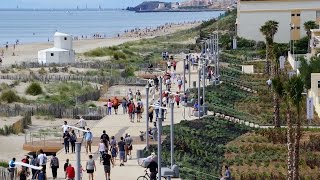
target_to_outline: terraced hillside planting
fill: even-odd
[[[212,117],[199,120],[191,121],[183,121],[175,126],[175,162],[179,165],[182,178],[185,179],[204,178],[209,180],[219,176],[223,165],[225,149],[225,145],[239,136],[248,132],[248,128],[243,126],[228,122]],[[168,135],[163,144],[163,166],[170,165],[170,130],[168,126],[164,128],[164,134]],[[156,147],[152,147],[151,151],[156,151]]]

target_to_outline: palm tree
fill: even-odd
[[[266,71],[269,76],[270,74],[270,63],[269,58],[275,58],[273,57],[272,56],[272,48],[274,40],[274,35],[277,33],[278,29],[278,25],[279,23],[275,21],[270,20],[270,21],[265,22],[265,23],[262,27],[261,25],[260,32],[265,36],[266,42],[266,51],[267,71]]]
[[[298,115],[297,119],[296,120],[296,124],[294,138],[294,145],[293,154],[292,152],[293,159],[292,170],[293,180],[298,180],[299,178],[299,162],[300,156],[299,152],[300,148],[301,130],[301,110],[302,94],[304,90],[304,84],[301,77],[299,76],[293,76],[288,82],[288,84],[286,90],[288,98],[292,105],[296,108]],[[291,142],[292,138],[289,133],[292,133],[292,130],[290,132],[289,129],[292,129],[289,125],[292,125],[292,122],[288,123],[288,138],[289,136],[290,140]],[[289,147],[288,145],[288,149],[289,151]],[[291,118],[289,118],[290,120],[291,121]]]
[[[278,29],[278,22],[269,20],[271,21],[264,22],[266,23],[260,28],[260,32],[265,36],[266,40],[266,71],[269,76],[270,74],[270,64],[271,64],[269,59],[271,59],[272,63],[272,71],[271,73],[272,77],[279,76],[277,59],[275,56],[274,43],[274,35],[277,33]],[[280,127],[280,101],[277,93],[275,91],[273,95],[274,107],[274,123],[275,127]]]
[[[311,29],[316,29],[317,27],[317,25],[315,21],[308,21],[304,23],[304,28],[308,37],[309,41],[308,46],[308,52],[310,52],[310,47],[311,33]]]

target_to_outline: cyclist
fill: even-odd
[[[156,178],[158,170],[158,163],[154,160],[156,159],[152,159],[150,163],[147,167],[148,170],[149,168],[150,174],[150,180],[156,180]]]

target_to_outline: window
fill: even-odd
[[[297,16],[300,16],[300,14],[297,14]]]
[[[295,14],[291,14],[291,16],[295,16]]]
[[[320,81],[318,81],[318,88],[320,88]]]
[[[54,56],[54,53],[51,53],[51,56]]]
[[[298,26],[297,29],[300,29],[300,26]]]
[[[67,40],[67,37],[64,37],[64,40]]]

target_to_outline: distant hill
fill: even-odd
[[[135,7],[128,7],[127,10],[134,11],[153,11],[159,9],[159,8],[164,9],[170,9],[171,7],[171,3],[156,1],[146,1],[140,4]]]

